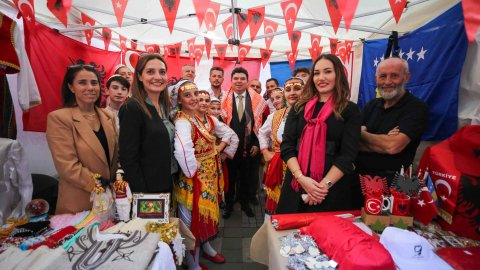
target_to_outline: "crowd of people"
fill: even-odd
[[[98,179],[104,186],[114,182],[116,170],[121,167],[133,193],[170,193],[175,202],[178,217],[189,227],[201,245],[192,253],[186,255],[190,269],[199,268],[200,247],[206,258],[217,263],[225,262],[224,256],[208,243],[217,235],[220,218],[228,219],[238,201],[242,210],[249,217],[256,216],[250,205],[257,205],[262,184],[267,192],[265,206],[267,214],[282,213],[294,213],[358,209],[363,205],[358,174],[386,176],[389,184],[396,171],[411,164],[427,122],[428,107],[404,88],[410,76],[407,62],[399,58],[388,58],[379,63],[376,75],[379,97],[371,101],[361,112],[355,103],[350,101],[350,87],[341,62],[335,55],[323,54],[314,61],[311,68],[299,68],[281,87],[275,78],[267,79],[262,97],[262,83],[240,66],[231,71],[231,89],[222,89],[224,70],[218,66],[210,69],[210,89],[199,89],[195,83],[195,66],[189,65],[182,66],[182,78],[174,85],[168,86],[168,63],[158,54],[153,53],[140,56],[134,71],[123,65],[107,81],[107,108],[101,108],[100,74],[92,67],[84,64],[67,68],[62,87],[63,108],[49,114],[47,122],[47,139],[60,180],[56,214],[73,213],[91,209],[90,195]]]

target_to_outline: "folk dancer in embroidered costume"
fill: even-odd
[[[280,192],[282,187],[286,169],[286,165],[282,160],[280,156],[280,146],[287,116],[292,107],[297,101],[303,90],[304,84],[303,80],[296,78],[290,78],[285,83],[283,92],[280,88],[273,89],[271,95],[272,102],[277,110],[269,116],[262,127],[259,132],[259,140],[261,151],[265,160],[268,164],[267,170],[264,178],[267,196],[266,200],[265,209],[267,214],[274,214],[280,197]],[[281,108],[284,98],[286,102],[286,108]]]
[[[126,221],[130,220],[130,214],[132,199],[133,199],[131,190],[129,186],[128,182],[123,179],[124,172],[122,169],[118,169],[116,173],[116,181],[112,185],[115,195],[115,202],[118,219],[122,221]]]
[[[222,150],[229,145],[233,134],[214,118],[209,116],[205,116],[206,124],[196,115],[198,108],[198,91],[196,85],[190,81],[178,82],[174,90],[176,92],[179,109],[175,118],[175,125],[176,133],[174,154],[182,170],[179,178],[174,184],[174,197],[178,204],[179,216],[189,228],[202,245],[204,251],[209,259],[217,263],[225,262],[224,256],[215,251],[208,242],[218,234],[219,212],[218,196],[223,192],[223,179],[220,160],[217,152]],[[187,254],[187,260],[190,269],[198,268],[199,248],[196,248],[194,256]],[[216,136],[222,137],[222,142],[215,147]]]

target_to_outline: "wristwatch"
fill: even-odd
[[[328,189],[330,189],[333,185],[333,184],[330,180],[326,179],[325,180],[325,184],[326,184]]]

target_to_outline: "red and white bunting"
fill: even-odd
[[[169,54],[170,56],[175,55],[175,56],[177,59],[177,61],[180,57],[181,53],[182,42],[181,42],[168,46]]]
[[[94,26],[95,24],[95,20],[91,18],[82,12],[81,15],[82,24],[85,26]],[[93,36],[94,30],[92,29],[88,29],[84,30],[85,35],[87,44],[90,45],[91,45],[91,40]]]
[[[318,35],[310,34],[311,44],[311,48],[317,48],[321,47],[321,42],[322,36]]]
[[[122,54],[122,62],[120,63],[125,64],[125,58],[127,50],[126,39],[124,36],[120,35],[119,36],[120,43],[120,47]]]
[[[144,51],[150,53],[160,53],[160,49],[159,45],[155,44],[144,44]]]
[[[204,15],[204,20],[207,31],[213,31],[215,30],[218,17],[220,9],[220,4],[213,2],[209,2]]]
[[[308,49],[311,57],[312,61],[314,61],[321,55],[323,48],[324,47],[313,47]]]
[[[19,0],[15,0],[13,1],[15,5],[20,12],[24,20],[26,27],[27,27],[31,29],[35,26],[35,14],[34,1],[32,0],[22,0],[24,1]]]
[[[325,1],[332,25],[335,34],[336,34],[338,30],[342,16],[341,11],[340,13],[339,7],[336,1],[326,0]]]
[[[347,65],[350,61],[350,57],[352,53],[352,51],[353,41],[349,40],[348,40],[346,41],[345,42],[346,50],[347,54],[346,57]]]
[[[171,34],[173,30],[179,5],[180,4],[180,0],[160,0],[160,3],[164,12],[165,17],[170,33]]]
[[[102,37],[104,41],[105,49],[106,50],[108,50],[109,45],[112,37],[111,30],[112,29],[108,28],[104,27],[106,28],[102,28]]]
[[[112,0],[112,4],[114,11],[119,27],[123,26],[122,25],[123,18],[127,4],[128,0]]]
[[[240,38],[242,38],[244,32],[248,26],[249,25],[248,20],[248,14],[243,13],[239,13],[238,15],[237,13],[237,21],[239,30]]]
[[[291,37],[291,34],[294,28],[296,19],[301,5],[302,5],[302,0],[288,0],[290,1],[285,1],[281,3],[281,7],[283,12],[283,16],[285,20],[286,27],[288,34],[289,37]]]
[[[252,42],[253,42],[264,20],[265,12],[265,7],[263,6],[261,7],[248,9],[248,17],[250,32],[250,37]]]
[[[464,17],[464,23],[469,43],[471,43],[474,41],[479,28],[480,28],[480,1],[476,0],[462,0],[462,6]]]
[[[286,52],[286,56],[288,61],[292,71],[293,69],[294,71],[296,61],[298,54],[298,49],[296,52],[288,51]]]
[[[240,64],[243,62],[243,61],[247,56],[251,48],[251,46],[240,44],[238,47],[238,60]]]
[[[333,38],[329,38],[330,42],[330,53],[335,55],[336,53],[337,46],[338,40],[339,39]]]
[[[66,27],[68,26],[68,15],[70,11],[72,0],[47,0],[47,7],[58,20]]]
[[[130,43],[130,45],[131,49],[136,50],[137,48],[137,43],[135,41],[131,40]]]
[[[198,19],[199,25],[199,29],[202,26],[205,15],[206,10],[209,5],[207,4],[211,2],[210,0],[193,0],[193,3],[197,19]]]
[[[298,44],[301,38],[302,33],[300,32],[302,31],[294,31],[291,33],[290,40],[291,44],[292,52],[296,52],[298,47]]]
[[[341,14],[342,14],[345,24],[346,30],[348,31],[350,27],[353,18],[358,5],[359,0],[336,0]]]
[[[217,52],[217,56],[219,57],[221,61],[223,61],[226,53],[227,48],[227,44],[214,44],[214,46]]]
[[[205,37],[204,36],[205,44],[205,48],[207,55],[207,59],[210,59],[210,55],[212,42],[209,38]]]
[[[278,23],[275,22],[267,19],[264,19],[264,34],[272,34],[276,32],[278,27]],[[269,37],[265,37],[265,39],[266,49],[269,50],[270,48],[271,43],[274,37],[275,36],[271,36]]]
[[[345,42],[343,42],[338,44],[337,43],[336,51],[335,55],[336,55],[341,59],[344,64],[346,64],[348,52],[347,54],[347,48]]]
[[[205,45],[194,45],[194,54],[193,52],[196,62],[197,66],[199,64],[202,58],[204,50]]]
[[[187,40],[187,46],[189,54],[190,60],[190,61],[194,61],[193,60],[195,56],[194,57],[195,40],[196,38],[194,37]]]
[[[407,0],[389,0],[390,6],[396,22],[398,24],[399,21],[405,7],[407,3]]]
[[[264,69],[269,60],[272,53],[272,50],[260,48],[261,63]]]

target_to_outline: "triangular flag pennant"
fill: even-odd
[[[313,48],[317,48],[321,47],[321,38],[323,38],[319,35],[310,34],[311,43],[311,47]]]
[[[261,7],[248,9],[248,17],[250,32],[250,37],[252,42],[253,42],[264,20],[265,11],[265,7],[263,6]]]
[[[261,63],[264,69],[266,65],[267,64],[272,53],[272,50],[271,50],[260,48]]]
[[[112,3],[115,15],[116,16],[119,27],[123,26],[122,25],[123,18],[127,4],[128,0],[112,0]]]
[[[144,47],[145,52],[152,53],[160,53],[160,49],[159,45],[155,44],[145,44]]]
[[[104,41],[105,46],[105,50],[108,50],[109,45],[112,37],[111,34],[111,29],[109,28],[102,28],[102,37]]]
[[[462,6],[464,17],[464,23],[466,31],[468,41],[471,43],[475,40],[476,35],[480,26],[480,1],[476,0],[462,0]]]
[[[125,64],[125,56],[127,51],[126,38],[124,36],[120,35],[119,36],[120,43],[120,47],[122,54],[122,62],[120,63]]]
[[[290,40],[291,44],[292,52],[296,52],[297,50],[298,44],[301,38],[301,31],[293,31],[291,35]]]
[[[242,38],[244,32],[248,26],[249,25],[248,20],[248,15],[244,13],[241,13],[237,14],[237,21],[239,30],[240,38]]]
[[[213,2],[209,2],[208,6],[205,12],[204,19],[205,24],[207,31],[213,31],[215,30],[218,17],[220,9],[220,4]]]
[[[193,0],[193,3],[195,11],[199,24],[199,29],[202,26],[205,15],[206,10],[209,5],[208,4],[209,2],[210,4],[210,0]],[[207,2],[207,5],[206,3]]]
[[[66,27],[68,26],[68,15],[70,11],[72,0],[47,0],[47,7],[58,20]]]
[[[346,30],[348,31],[350,27],[353,18],[358,5],[359,0],[336,0],[341,14],[342,14],[345,24]]]
[[[212,42],[209,38],[204,37],[205,43],[205,47],[207,55],[207,59],[210,59],[210,54]]]
[[[238,60],[240,64],[243,62],[243,61],[247,56],[251,48],[250,46],[241,44],[238,47]]]
[[[222,21],[222,26],[227,40],[233,39],[233,21],[232,16],[229,16],[223,23]],[[232,48],[233,44],[229,44],[230,48]]]
[[[320,56],[323,49],[323,47],[311,47],[313,48],[309,48],[309,51],[312,61],[314,61]]]
[[[81,15],[82,24],[85,26],[94,26],[96,21],[86,15],[82,12]],[[88,45],[91,45],[91,40],[93,36],[93,29],[86,29],[88,30],[84,30],[86,39]]]
[[[338,41],[338,39],[333,38],[329,38],[330,42],[330,53],[335,55],[336,54],[336,50]]]
[[[217,56],[219,57],[221,61],[223,61],[226,53],[227,45],[228,44],[214,44],[215,48],[217,52]]]
[[[285,20],[286,27],[288,34],[289,37],[291,37],[291,34],[294,28],[294,27],[298,12],[302,3],[302,0],[291,0],[287,1],[281,2],[281,7],[283,11],[283,16]]]
[[[335,55],[339,57],[343,62],[344,63],[346,63],[347,57],[347,50],[345,42],[341,42],[343,43],[337,44]]]
[[[337,1],[327,0],[325,0],[325,1],[330,18],[335,35],[336,34],[338,30],[342,16],[342,15],[340,12],[339,7],[337,3]]]
[[[130,43],[130,45],[131,49],[136,50],[137,48],[137,43],[135,41],[131,40]]]
[[[173,30],[180,1],[181,0],[160,0],[160,3],[164,12],[167,23],[170,33],[171,34]]]
[[[350,58],[352,51],[353,41],[349,40],[351,41],[345,41],[346,51],[347,55],[346,56],[346,60],[348,64],[350,62]]]
[[[31,27],[34,27],[35,23],[35,14],[34,1],[32,0],[14,0],[14,3],[22,15],[23,18],[26,26],[31,29],[34,29]]]
[[[195,41],[196,38],[194,37],[187,40],[187,46],[189,54],[190,60],[191,61],[193,61],[194,57]]]
[[[181,52],[182,43],[180,42],[169,46],[168,47],[168,52],[170,56],[175,55],[175,56],[177,59],[178,60],[180,56]]]
[[[399,21],[405,7],[407,3],[407,0],[389,0],[390,6],[396,22],[398,24]]]
[[[202,58],[205,45],[194,45],[194,55],[196,62],[197,66],[199,64]]]
[[[294,52],[296,53],[289,51],[287,51],[286,54],[287,59],[291,68],[291,70],[294,70],[296,61],[298,55],[298,51]]]
[[[278,23],[275,22],[267,19],[265,19],[264,22],[264,34],[272,34],[276,33],[278,27]],[[265,37],[265,39],[266,49],[269,50],[270,48],[271,43],[274,37],[273,35],[269,37]]]

